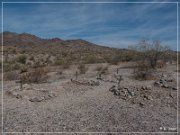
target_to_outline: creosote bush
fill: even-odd
[[[154,69],[150,68],[148,65],[140,63],[139,61],[137,64],[138,65],[134,67],[134,78],[138,80],[151,80],[155,79],[155,76],[153,75],[154,71]]]
[[[95,72],[96,71],[103,73],[107,72],[109,67],[109,65],[103,66],[104,65],[99,65],[95,68]]]
[[[23,53],[23,55],[19,55],[17,58],[17,62],[21,63],[22,64],[26,64],[26,57]]]
[[[142,40],[138,45],[133,48],[136,52],[137,51],[136,59],[137,67],[136,65],[134,75],[136,79],[144,80],[153,79],[154,79],[153,73],[158,67],[158,61],[162,61],[163,64],[163,57],[165,57],[166,53],[169,49],[168,47],[164,46],[161,45],[159,41],[155,41],[151,42],[146,40]],[[162,63],[161,66],[164,66]]]
[[[97,58],[93,55],[86,55],[82,60],[84,64],[90,64],[97,63]]]
[[[81,74],[85,74],[87,72],[88,68],[83,64],[79,64],[78,67],[79,73]]]
[[[24,83],[39,83],[46,82],[48,78],[47,72],[45,68],[36,68],[32,71],[26,72],[21,74],[20,77],[21,81]]]
[[[16,71],[12,71],[4,73],[4,78],[3,76],[4,81],[8,81],[17,80],[19,79],[19,73]]]

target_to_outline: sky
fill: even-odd
[[[118,48],[126,48],[130,45],[134,45],[143,39],[156,40],[160,40],[163,45],[167,45],[171,47],[171,49],[176,50],[177,48],[177,3],[53,3],[50,4],[46,3],[3,3],[3,31],[7,31],[21,33],[28,33],[33,34],[42,38],[52,38],[57,37],[65,40],[72,39],[82,39],[101,45],[113,47]]]

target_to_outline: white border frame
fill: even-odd
[[[179,48],[178,47],[178,40],[179,42],[178,35],[179,35],[178,30],[179,19],[178,15],[179,9],[178,11],[179,2],[102,2],[99,1],[95,2],[77,2],[79,1],[73,2],[3,2],[3,1],[1,2],[2,6],[2,27],[1,25],[2,31],[2,45],[1,50],[2,54],[2,67],[1,65],[2,71],[2,77],[1,75],[2,83],[2,116],[2,132],[0,133],[5,134],[11,133],[9,134],[17,133],[17,134],[21,133],[30,134],[34,133],[41,134],[55,134],[59,133],[70,134],[76,133],[77,134],[90,134],[101,133],[103,134],[108,133],[115,134],[119,133],[124,134],[122,133],[133,134],[152,134],[168,134],[179,133],[179,113],[178,115],[179,109],[179,101],[178,103],[179,95],[179,81],[178,74],[180,74],[177,71],[177,125],[177,132],[3,132],[3,92],[4,94],[3,87],[3,22],[3,4],[13,4],[17,3],[21,4],[25,3],[30,4],[43,3],[52,4],[57,3],[61,4],[65,3],[72,4],[78,3],[93,4],[101,3],[106,4],[116,3],[118,4],[122,3],[126,4],[127,3],[131,4],[135,3],[148,4],[161,3],[161,4],[165,3],[172,4],[176,3],[177,7],[177,51],[177,70],[178,71],[179,70],[178,55]]]

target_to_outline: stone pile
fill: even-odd
[[[100,77],[102,78],[97,78],[97,80],[100,80],[106,82],[115,83],[119,83],[123,80],[122,75],[111,75],[113,76],[109,76],[108,79],[104,78]]]
[[[151,93],[152,88],[151,86],[133,87],[127,86],[129,87],[120,86],[122,87],[113,85],[109,90],[111,92],[116,96],[117,96],[122,99],[125,100],[127,100],[133,103],[137,103],[141,106],[145,106],[144,105],[143,101],[146,100],[153,100],[153,96],[152,98]]]
[[[38,88],[34,88],[27,84],[24,84],[22,88],[18,87],[14,87],[14,89],[6,91],[6,93],[9,97],[10,96],[14,98],[21,99],[27,99],[31,102],[40,102],[51,99],[52,98],[56,97],[56,94],[51,92],[52,91],[45,90],[47,89]]]
[[[44,96],[35,96],[30,98],[29,101],[34,102],[41,102],[47,100],[51,100],[49,99],[53,98],[57,96],[53,93],[49,93]]]
[[[172,89],[173,90],[177,90],[177,87],[173,87],[172,84],[174,81],[173,79],[165,79],[163,78],[159,80],[154,82],[154,86],[165,88]]]
[[[75,80],[71,79],[71,82],[77,84],[77,85],[81,85],[94,86],[99,86],[100,85],[99,81],[90,80],[86,80],[82,79],[83,80]]]

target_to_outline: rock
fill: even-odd
[[[166,82],[173,82],[175,80],[171,79],[165,79]]]
[[[164,83],[166,81],[164,79],[160,79],[159,82],[160,83]]]
[[[163,84],[162,87],[164,88],[168,88],[170,87],[166,84]]]
[[[152,100],[154,99],[150,96],[146,95],[144,95],[144,99],[151,100]]]
[[[127,90],[129,95],[132,97],[135,95],[133,91]]]
[[[13,92],[13,90],[11,94],[16,97],[18,94],[17,92]]]
[[[149,84],[147,87],[146,85],[146,90],[151,90],[152,88]]]
[[[4,93],[10,96],[13,95],[11,90],[7,91]]]
[[[29,99],[29,101],[34,102],[42,102],[44,99],[44,97],[35,96],[37,97],[33,97]]]
[[[144,90],[151,90],[153,88],[149,85],[147,86],[142,86],[141,89]],[[156,82],[155,81],[155,83],[156,83]]]
[[[144,107],[144,103],[140,102],[139,105],[140,107]]]
[[[141,89],[144,90],[147,88],[144,86],[142,86]]]
[[[115,85],[113,85],[109,90],[109,91],[114,92],[115,90]]]
[[[159,87],[160,86],[161,86],[160,82],[158,81],[157,81],[153,83],[155,84],[154,85]]]
[[[23,98],[22,95],[18,94],[16,96],[17,99],[22,99]]]
[[[23,87],[24,90],[30,90],[31,89],[30,85],[26,84],[24,84]]]
[[[48,96],[49,97],[51,98],[56,97],[55,93],[49,93]]]
[[[177,87],[173,87],[172,90],[177,90]]]
[[[114,95],[119,96],[120,96],[120,93],[116,90],[115,92],[114,90]]]
[[[128,87],[124,87],[123,89],[128,89]]]
[[[16,91],[20,90],[20,86],[14,86],[14,89],[10,91]]]
[[[153,100],[152,96],[148,96],[148,100]]]
[[[99,86],[100,85],[99,81],[96,81],[90,80],[89,84],[92,86]]]
[[[43,97],[45,98],[43,99],[48,100],[52,98],[51,95],[47,95]]]

